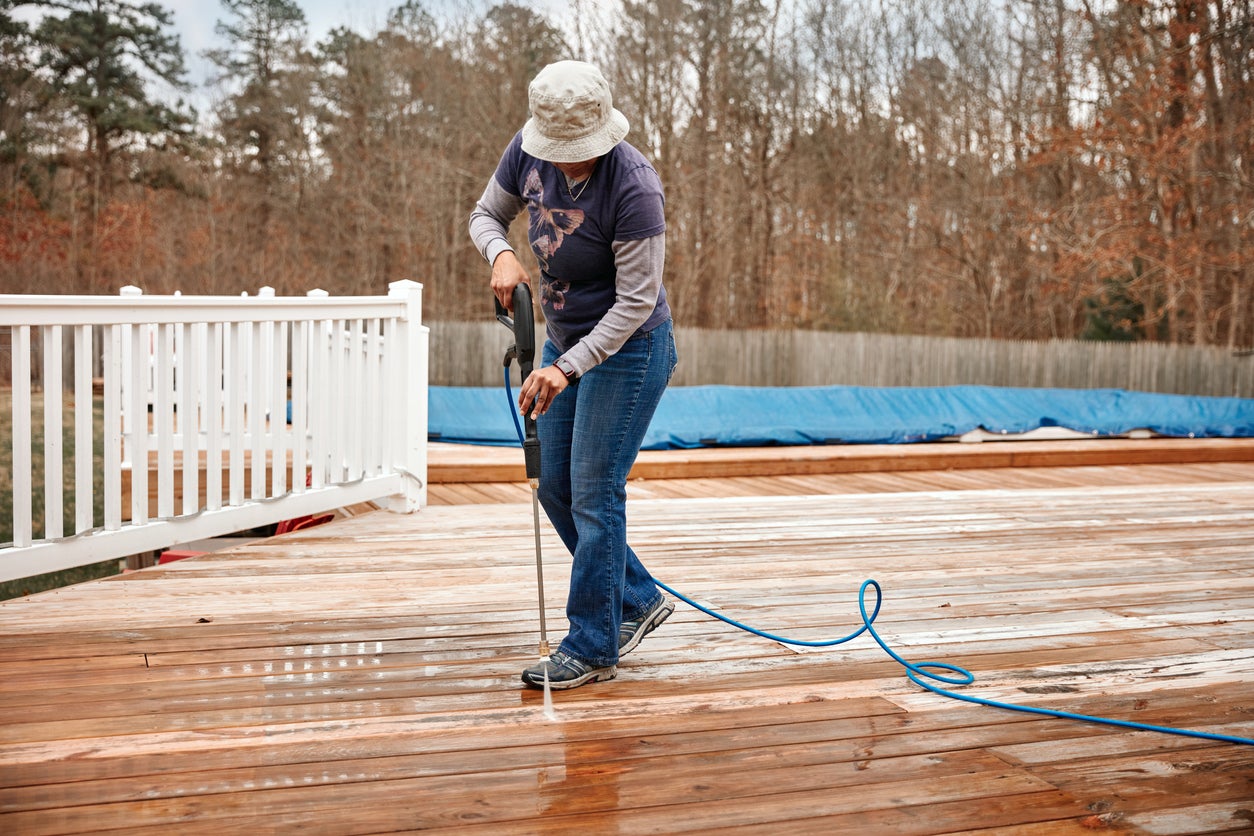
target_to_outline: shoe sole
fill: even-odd
[[[619,651],[620,658],[635,648],[649,634],[667,620],[674,611],[675,605],[673,601],[665,600],[649,619],[642,623],[641,627],[634,633],[632,637]]]
[[[608,681],[615,678],[617,673],[615,665],[608,668],[593,669],[581,677],[571,680],[559,682],[549,680],[549,690],[565,690],[575,688],[593,682]],[[530,679],[525,672],[522,676],[522,681],[526,686],[536,689],[542,689],[546,686],[543,676],[537,680]]]

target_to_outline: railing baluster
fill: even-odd
[[[267,465],[272,473],[278,465],[277,461],[266,462],[272,448],[271,434],[275,431],[276,406],[273,396],[274,392],[272,376],[274,369],[275,323],[267,317],[264,321],[254,323],[254,352],[251,363],[255,377],[252,387],[252,397],[260,414],[260,423],[256,424],[252,441],[253,472],[253,498],[263,498],[271,495],[271,479],[267,479]],[[274,287],[261,287],[257,297],[275,299]]]
[[[162,322],[153,335],[155,340],[156,366],[154,389],[153,422],[157,446],[157,515],[160,519],[174,516],[174,405],[175,391],[173,326]]]
[[[172,357],[175,363],[175,375],[172,388],[172,402],[177,410],[182,402],[182,394],[185,381],[179,368],[186,348],[184,339],[185,331],[185,324],[181,323],[173,327],[173,353]],[[181,294],[175,293],[176,297],[181,298]],[[178,440],[176,437],[176,445]]]
[[[31,364],[30,356],[31,348],[30,326],[21,325],[13,328],[11,337],[12,399],[13,527],[14,546],[30,546],[33,536],[32,497]]]
[[[365,395],[363,399],[363,413],[369,418],[363,438],[364,444],[363,459],[366,475],[376,475],[382,472],[380,458],[381,454],[382,432],[380,409],[380,387],[381,321],[377,318],[366,320],[365,353]]]
[[[279,496],[286,492],[288,462],[286,452],[287,420],[287,381],[289,324],[285,321],[273,324],[276,333],[271,353],[272,385],[270,420],[272,481],[270,496]]]
[[[398,343],[396,334],[397,320],[395,316],[386,318],[381,321],[382,356],[382,368],[383,378],[390,385],[384,385],[381,393],[380,438],[381,442],[380,461],[385,471],[391,470],[394,464],[398,462],[398,451],[400,447],[397,442],[398,430],[397,414],[400,404],[400,389],[408,382],[395,383],[402,380],[397,370],[401,368],[395,347]]]
[[[120,327],[120,337],[118,361],[120,365],[120,375],[119,379],[120,397],[122,443],[121,452],[123,465],[129,464],[132,453],[132,437],[135,418],[133,414],[131,392],[133,385],[130,376],[132,344],[131,337],[133,325],[125,324]]]
[[[332,423],[330,417],[334,405],[329,396],[332,391],[330,360],[332,356],[331,342],[332,338],[331,323],[325,319],[314,322],[308,399],[311,452],[311,487],[318,490],[326,485],[328,461],[328,439]]]
[[[64,482],[63,455],[63,443],[62,327],[57,324],[41,328],[43,348],[44,440],[44,538],[59,539],[64,535],[63,506]]]
[[[347,392],[344,429],[345,435],[346,470],[345,479],[351,481],[362,475],[362,450],[364,442],[362,428],[362,415],[367,406],[364,391],[365,374],[366,370],[364,338],[362,320],[354,318],[349,325],[348,351],[345,352],[346,374],[345,382]]]
[[[75,533],[82,533],[90,530],[94,524],[94,494],[93,479],[94,459],[93,448],[94,402],[92,386],[92,327],[87,324],[74,327],[74,338],[75,462]]]
[[[292,377],[291,390],[292,412],[292,491],[302,495],[306,489],[307,467],[306,463],[307,449],[308,394],[307,390],[310,346],[310,336],[313,331],[313,324],[307,319],[293,325],[294,335],[292,354]]]
[[[124,451],[123,381],[126,375],[123,360],[124,332],[129,331],[126,325],[106,325],[103,344],[104,358],[104,388],[103,503],[104,528],[109,531],[118,531],[121,526],[122,493],[121,488],[121,474]]]
[[[206,408],[203,418],[206,430],[206,494],[205,509],[212,511],[222,508],[222,491],[223,453],[222,438],[223,416],[223,368],[224,328],[230,327],[218,321],[207,327],[207,334],[210,338],[208,357],[206,362],[205,399]]]
[[[263,335],[263,323],[253,322],[251,329],[251,350],[247,365],[250,370],[250,388],[247,415],[249,429],[251,462],[250,499],[260,499],[266,497],[265,428],[267,364],[266,347]]]
[[[126,372],[131,383],[130,402],[133,417],[130,452],[131,482],[131,523],[138,525],[148,521],[148,440],[148,404],[149,354],[147,347],[148,328],[144,325],[136,325],[131,330],[131,368]]]
[[[244,478],[245,474],[244,449],[245,419],[245,397],[247,377],[243,361],[245,333],[251,330],[247,323],[232,323],[228,325],[229,337],[228,370],[225,384],[226,402],[225,419],[230,451],[229,486],[227,504],[235,507],[243,503],[245,496]]]
[[[182,514],[193,514],[200,507],[199,486],[199,432],[198,409],[202,379],[204,370],[203,323],[185,323],[179,326],[181,350],[177,357],[178,364],[176,372],[179,381],[178,428],[181,437],[182,473]]]
[[[338,318],[332,322],[332,347],[330,380],[331,388],[329,393],[331,425],[328,432],[333,457],[330,462],[330,468],[328,478],[331,484],[345,481],[346,449],[346,414],[350,407],[345,369],[347,347],[344,320]]]

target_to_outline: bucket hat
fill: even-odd
[[[612,106],[612,96],[608,82],[595,66],[581,61],[560,61],[547,66],[538,73],[528,88],[530,116],[522,130],[522,148],[528,155],[551,162],[571,163],[584,161],[606,154],[625,137],[629,129],[629,122],[623,114]]]

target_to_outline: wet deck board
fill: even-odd
[[[0,605],[0,832],[22,834],[100,831],[208,833],[306,830],[311,833],[485,832],[1051,833],[1238,832],[1252,827],[1254,748],[1055,719],[966,704],[919,690],[866,635],[831,649],[799,649],[737,630],[681,604],[674,617],[622,662],[617,680],[555,695],[558,722],[544,719],[541,694],[518,688],[518,670],[534,661],[539,630],[529,496],[511,483],[488,483],[481,496],[525,501],[434,506],[410,517],[376,512],[218,553]],[[974,694],[1044,707],[1254,737],[1254,481],[1247,463],[1192,463],[987,469],[919,474],[919,481],[836,491],[826,478],[902,476],[894,473],[658,479],[633,482],[629,527],[635,548],[661,579],[721,611],[777,633],[813,640],[844,635],[857,627],[857,586],[874,577],[886,591],[877,629],[907,659],[967,665],[977,676]],[[567,560],[548,529],[543,540],[550,639],[561,638]]]

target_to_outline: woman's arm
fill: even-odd
[[[489,182],[470,217],[469,225],[472,242],[492,267],[491,288],[502,305],[512,310],[512,289],[520,282],[530,284],[530,278],[525,269],[517,259],[507,239],[509,224],[526,207],[523,198],[507,193],[493,177]]]
[[[512,221],[525,207],[525,201],[519,196],[511,195],[492,177],[470,216],[469,229],[473,243],[489,264],[493,264],[500,253],[512,249],[508,242],[508,230]]]
[[[580,376],[618,351],[622,346],[648,319],[655,309],[662,284],[665,256],[665,234],[661,233],[651,237],[627,241],[614,241],[613,246],[616,269],[616,301],[591,332],[563,356]]]

